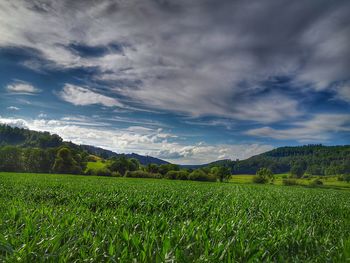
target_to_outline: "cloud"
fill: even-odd
[[[291,128],[279,129],[269,127],[265,127],[254,129],[249,130],[245,133],[252,136],[256,136],[270,138],[281,140],[297,140],[301,142],[314,142],[327,141],[332,138],[332,134],[340,132],[350,132],[350,115],[346,114],[319,114],[308,120],[304,121],[299,121],[291,124]]]
[[[6,86],[7,91],[14,93],[32,94],[40,92],[40,89],[39,89],[28,83],[24,82],[16,82],[11,84],[10,84]]]
[[[333,82],[350,80],[349,66],[350,56],[348,47],[350,32],[348,12],[350,5],[347,1],[327,1],[321,3],[317,0],[305,1],[271,0],[263,1],[217,1],[211,0],[175,1],[108,1],[66,1],[55,1],[5,1],[0,4],[0,46],[29,48],[37,51],[34,65],[41,63],[42,68],[60,69],[83,68],[94,69],[93,81],[103,82],[109,89],[109,99],[99,97],[103,104],[114,105],[121,94],[141,106],[178,112],[192,116],[214,116],[267,123],[295,117],[305,113],[298,107],[298,100],[290,95],[287,87],[283,90],[265,84],[272,76],[290,76],[298,89],[333,90],[337,99],[347,98],[345,89],[332,87]],[[74,97],[72,104],[81,105],[92,104],[89,99],[81,100],[63,91],[63,97]],[[92,56],[83,55],[90,50],[104,50]],[[288,105],[289,111],[282,107],[284,102]],[[276,99],[281,103],[268,103]],[[268,111],[260,110],[264,104]],[[109,48],[114,45],[121,47],[117,49]],[[87,95],[81,88],[78,93]]]
[[[40,131],[47,131],[58,134],[65,140],[74,142],[80,144],[88,144],[105,148],[120,153],[129,153],[133,152],[165,159],[171,162],[183,164],[201,164],[210,162],[219,159],[244,159],[249,157],[273,149],[272,145],[248,144],[222,144],[212,145],[201,143],[190,145],[180,143],[176,141],[177,135],[165,131],[161,128],[153,129],[140,126],[130,126],[126,128],[120,129],[105,126],[101,127],[101,123],[91,121],[90,119],[88,124],[86,118],[76,117],[71,117],[59,119],[46,120],[40,119],[28,120],[12,118],[4,118],[0,117],[0,123],[5,123],[14,126],[27,128]]]
[[[59,93],[59,97],[65,101],[66,101],[75,105],[83,106],[95,104],[100,104],[107,107],[114,107],[116,106],[121,107],[124,105],[117,100],[117,99],[106,96],[93,91],[87,88],[85,88],[78,86],[70,84],[65,84],[64,88]]]
[[[19,108],[14,106],[10,106],[6,108],[11,111],[17,111],[21,109]]]
[[[23,119],[8,118],[4,118],[0,116],[0,124],[4,124],[8,125],[12,127],[27,128],[28,128],[28,122]]]

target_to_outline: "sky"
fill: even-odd
[[[55,133],[70,141],[102,147],[120,153],[137,153],[156,157],[178,164],[199,164],[221,159],[243,159],[282,146],[321,143],[325,145],[350,144],[350,0],[326,0],[250,0],[31,0],[0,0],[0,123]]]

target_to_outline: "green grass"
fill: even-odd
[[[306,178],[296,179],[297,183],[302,186],[309,186],[312,181],[312,180],[319,179],[323,182],[323,185],[318,187],[325,188],[332,188],[342,190],[350,190],[350,183],[348,183],[344,181],[339,181],[336,176],[311,176],[310,178]],[[230,180],[231,183],[242,184],[252,184],[252,180],[254,176],[255,175],[233,175]],[[274,184],[277,185],[282,185],[282,181],[284,176],[290,176],[287,174],[277,174],[276,176],[275,174],[275,179]]]
[[[87,169],[97,170],[100,169],[104,168],[106,166],[107,162],[98,161],[96,162],[88,162],[87,165]]]
[[[28,174],[0,173],[0,261],[11,262],[83,262],[240,262],[345,262],[350,259],[350,191],[342,191],[330,189],[243,184],[217,183],[206,183],[182,181],[99,177],[87,176]]]

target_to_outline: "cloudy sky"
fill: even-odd
[[[147,154],[176,163],[197,164],[224,158],[241,159],[281,146],[320,143],[327,145],[350,143],[350,0],[310,0],[306,1],[272,0],[87,0],[0,0],[0,122],[37,130],[48,130],[74,142],[95,145],[119,152]]]

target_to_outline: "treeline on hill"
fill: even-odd
[[[139,161],[134,158],[128,158],[125,156],[111,157],[107,160],[102,160],[103,166],[96,168],[89,168],[86,170],[86,174],[101,176],[127,177],[136,178],[145,178],[164,179],[183,180],[206,181],[223,181],[228,180],[231,175],[229,168],[223,166],[211,167],[205,167],[198,169],[181,169],[179,165],[167,163],[159,165],[155,164],[141,165]],[[89,156],[90,161],[94,161],[90,159],[94,156]]]
[[[86,146],[81,147],[70,142],[65,142],[57,135],[52,135],[47,132],[38,132],[4,125],[0,125],[0,171],[13,172],[57,173],[68,174],[80,174],[106,176],[119,176],[145,178],[161,178],[185,180],[208,181],[214,181],[218,180],[223,181],[229,178],[230,174],[229,168],[222,167],[204,167],[200,169],[182,169],[177,165],[167,163],[161,164],[152,164],[142,165],[136,158],[129,158],[125,155],[120,154],[110,157],[106,160],[99,156],[92,155],[86,150]],[[103,162],[103,166],[97,169],[88,169],[86,164],[93,162]]]
[[[346,174],[350,173],[350,145],[342,146],[304,145],[306,146],[288,147],[281,147],[273,150],[250,158],[245,160],[240,160],[232,161],[224,160],[222,164],[230,167],[233,174],[255,174],[261,168],[269,168],[274,174],[292,172],[298,174],[302,174],[306,173],[312,175],[329,175]],[[217,161],[215,165],[220,164]]]

